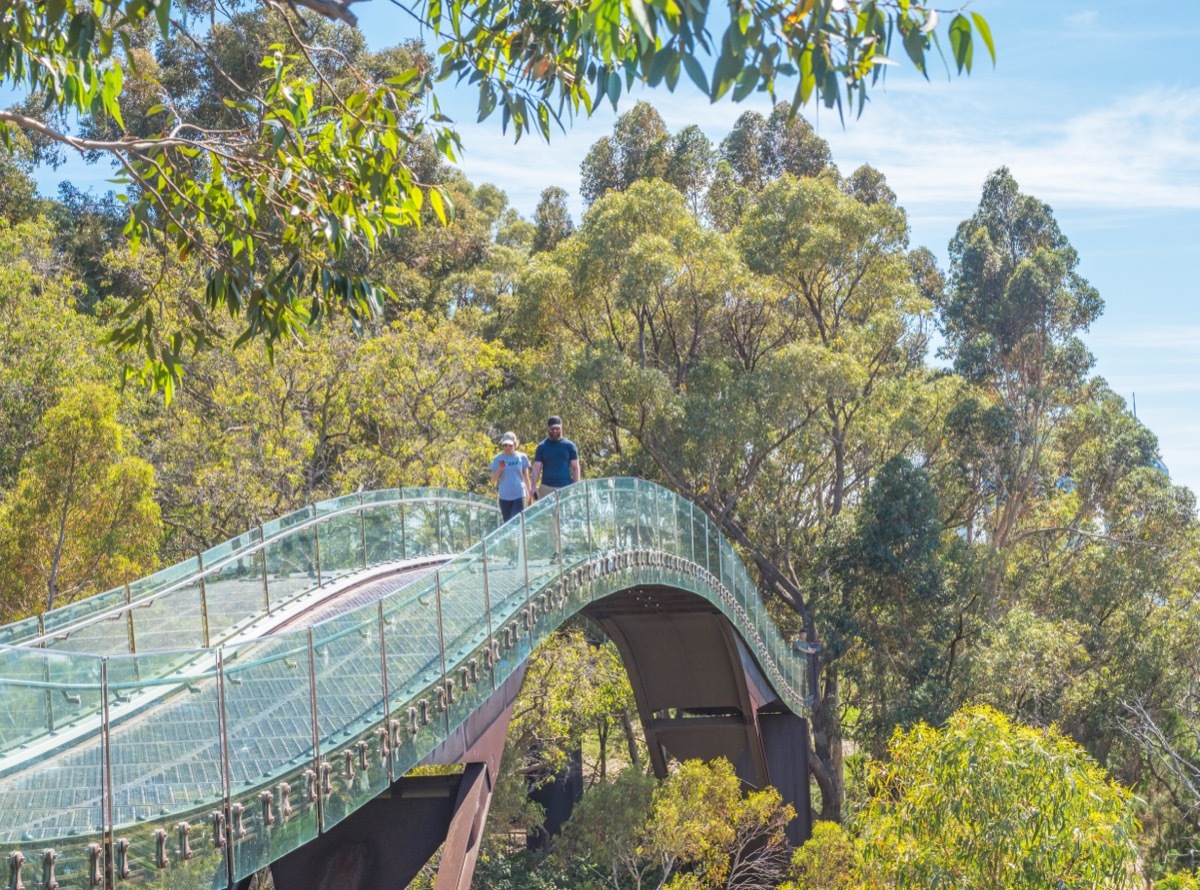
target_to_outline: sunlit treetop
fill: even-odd
[[[499,112],[501,127],[519,137],[532,130],[545,138],[606,100],[615,105],[637,82],[674,89],[684,74],[714,101],[776,91],[785,82],[794,108],[813,102],[858,114],[887,66],[903,55],[925,75],[940,54],[947,71],[970,71],[977,41],[995,58],[987,22],[969,9],[938,10],[914,0],[731,0],[719,10],[704,0],[392,0],[397,15],[416,20],[431,52],[404,52],[385,64],[345,49],[344,31],[356,23],[352,0],[307,0],[222,3],[218,0],[49,0],[33,3],[0,0],[0,80],[23,99],[0,115],[0,132],[10,149],[20,141],[111,158],[126,189],[127,237],[176,257],[196,256],[208,271],[205,302],[186,326],[166,325],[146,295],[131,294],[113,341],[146,354],[126,370],[171,393],[187,349],[205,345],[212,330],[203,315],[223,307],[245,320],[240,342],[259,337],[268,345],[299,333],[333,310],[362,321],[378,311],[384,292],[343,260],[400,227],[451,215],[448,198],[413,160],[416,145],[454,160],[460,141],[439,108],[433,86],[442,81],[477,90],[480,120]],[[179,81],[161,75],[163,60],[182,49],[192,53],[208,72],[223,113],[181,95]],[[220,35],[250,15],[275,42],[258,47],[257,70],[221,53]]]

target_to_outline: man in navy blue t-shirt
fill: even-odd
[[[574,443],[563,437],[562,419],[558,416],[551,416],[548,421],[548,436],[537,445],[532,466],[532,483],[540,499],[552,492],[580,480],[580,467],[578,451]]]

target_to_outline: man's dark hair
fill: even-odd
[[[561,417],[555,415],[548,418],[547,425],[549,427],[558,426],[562,426],[562,421]]]

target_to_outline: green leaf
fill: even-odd
[[[989,24],[982,15],[972,12],[971,17],[980,36],[989,52],[993,65],[996,63],[996,54],[992,36]]]
[[[171,4],[170,0],[157,0],[155,8],[155,12],[162,35],[163,39],[167,40],[169,31]]]
[[[689,53],[684,53],[682,57],[683,66],[691,79],[700,90],[706,94],[710,92],[707,77],[703,68],[693,55]]]
[[[654,28],[647,14],[646,7],[641,0],[629,0],[628,5],[630,16],[642,33],[647,39],[652,41],[654,37]]]
[[[904,37],[903,44],[906,52],[916,68],[928,79],[929,75],[925,61],[925,51],[928,39],[925,33],[913,27]]]
[[[433,187],[429,189],[429,198],[431,206],[435,214],[444,226],[448,224],[442,195],[440,189]]]
[[[965,69],[969,75],[971,70],[973,41],[971,24],[965,15],[959,14],[952,20],[949,30],[949,37],[956,66],[959,74]]]
[[[607,95],[615,110],[617,106],[621,93],[622,88],[620,75],[615,71],[609,73],[606,87]]]
[[[719,60],[714,72],[710,92],[710,98],[714,100],[720,99],[728,90],[741,69],[740,58],[726,48]]]
[[[411,68],[406,70],[399,75],[385,80],[386,84],[401,87],[412,81],[414,78],[418,77],[420,72],[417,68]]]
[[[754,65],[747,65],[742,70],[737,79],[737,85],[733,93],[733,101],[739,102],[746,98],[754,89],[758,82],[759,74],[760,73],[758,67]]]

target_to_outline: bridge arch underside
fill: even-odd
[[[694,593],[663,585],[635,585],[589,603],[581,612],[599,625],[618,647],[633,688],[654,771],[660,778],[666,776],[669,760],[728,758],[749,791],[772,784],[798,812],[787,833],[793,845],[808,839],[811,829],[806,720],[791,713],[776,695],[732,623],[715,606]],[[406,776],[331,830],[272,864],[278,890],[380,890],[405,887],[440,847],[443,851],[436,884],[437,890],[466,890],[470,885],[513,705],[525,673],[523,663],[461,726],[422,762],[428,765],[464,764],[463,773],[449,776]]]

